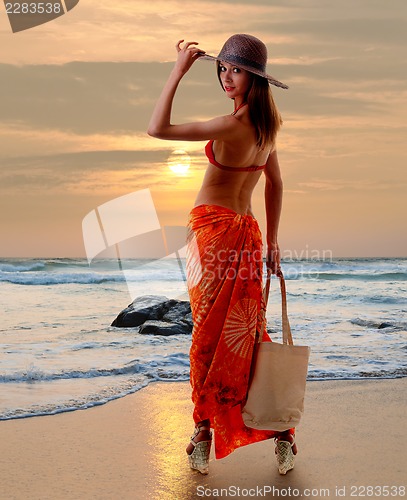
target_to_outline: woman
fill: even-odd
[[[294,429],[281,433],[274,431],[261,431],[245,427],[241,415],[241,408],[246,396],[255,340],[259,334],[265,340],[269,340],[262,317],[263,300],[262,295],[262,240],[260,230],[251,208],[251,195],[263,171],[266,177],[265,202],[267,221],[267,267],[269,272],[276,273],[280,270],[280,254],[277,237],[282,200],[282,181],[274,142],[282,121],[271,94],[269,83],[284,88],[289,88],[266,73],[267,50],[263,42],[253,36],[239,34],[229,38],[216,58],[207,55],[197,47],[197,42],[177,43],[178,58],[153,112],[148,129],[149,135],[162,139],[185,140],[209,140],[205,150],[209,162],[204,179],[188,221],[188,246],[187,259],[188,287],[194,324],[190,354],[192,395],[194,410],[195,431],[187,448],[190,466],[204,474],[208,473],[208,467],[213,427],[215,435],[215,458],[222,458],[238,447],[266,439],[275,438],[278,465],[281,475],[293,468],[296,449],[294,442]],[[234,113],[207,121],[172,125],[171,120],[172,103],[177,88],[182,78],[198,58],[217,60],[218,79],[228,98],[234,101]]]

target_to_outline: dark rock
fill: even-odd
[[[384,323],[380,323],[378,326],[378,329],[387,328],[393,326],[393,325],[389,323],[383,322]]]
[[[186,325],[179,324],[163,321],[149,320],[140,326],[139,333],[142,334],[147,334],[169,336],[174,335],[187,334],[191,333],[190,328]]]
[[[170,335],[183,334],[188,334],[192,332],[192,316],[189,301],[182,301],[174,299],[169,299],[164,296],[148,295],[137,298],[126,308],[122,311],[113,322],[111,326],[120,327],[136,327],[142,325],[140,329],[140,333],[147,334]]]
[[[149,295],[138,297],[122,311],[113,322],[111,326],[122,327],[134,327],[142,324],[149,319],[161,319],[164,314],[168,311],[171,305],[175,305],[176,301],[174,300],[170,300],[164,296]]]
[[[186,324],[192,328],[193,327],[192,312],[188,312],[190,313],[186,314],[182,320],[182,322]]]
[[[187,301],[179,301],[175,305],[170,308],[162,317],[163,321],[175,322],[179,321],[187,315],[187,314],[191,313],[190,303]]]

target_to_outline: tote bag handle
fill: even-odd
[[[293,340],[290,326],[288,318],[287,309],[286,290],[284,277],[281,268],[278,268],[276,275],[280,281],[281,298],[282,310],[282,322],[283,340],[283,344],[293,345]],[[268,268],[267,270],[267,276],[266,283],[263,289],[264,308],[263,311],[263,320],[265,323],[265,318],[268,299],[270,288],[271,277],[272,273]],[[258,341],[261,341],[260,335]]]

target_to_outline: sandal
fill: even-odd
[[[204,426],[200,427],[195,427],[194,433],[190,442],[194,446],[192,453],[188,455],[189,464],[191,469],[198,470],[202,474],[208,474],[209,470],[209,458],[212,440],[212,432],[210,432],[210,439],[197,442],[193,441],[201,431],[210,431],[210,427]]]
[[[295,442],[293,434],[293,443],[279,438],[275,438],[274,440],[277,446],[276,447],[275,452],[277,455],[278,469],[280,474],[284,475],[290,470],[294,469],[294,464],[295,456],[292,450]]]

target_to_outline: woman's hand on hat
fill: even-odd
[[[195,46],[199,44],[196,42],[186,42],[182,47],[181,44],[185,41],[180,39],[176,45],[176,49],[178,53],[178,58],[175,66],[183,75],[187,72],[195,61],[201,56],[205,54],[205,52]]]

